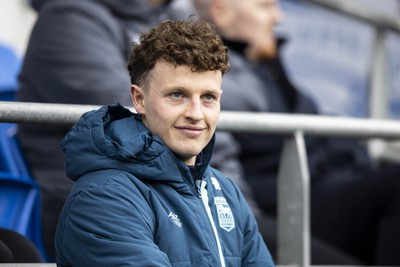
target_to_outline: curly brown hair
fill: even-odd
[[[140,39],[140,44],[134,42],[132,45],[132,50],[129,61],[128,68],[131,78],[131,83],[146,87],[148,75],[158,60],[163,60],[176,66],[181,65],[190,66],[193,72],[211,71],[218,70],[225,74],[229,69],[227,49],[222,40],[217,34],[213,25],[205,21],[199,19],[192,16],[187,20],[167,20],[160,23],[142,35]]]

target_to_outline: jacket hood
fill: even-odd
[[[65,154],[66,166],[66,174],[72,180],[77,180],[83,175],[97,171],[113,169],[129,172],[142,180],[156,180],[159,182],[176,182],[177,177],[182,177],[182,173],[189,173],[189,168],[170,150],[165,146],[159,137],[151,134],[141,121],[141,115],[135,114],[118,104],[103,107],[98,110],[90,111],[84,114],[77,123],[65,137],[62,143],[62,147]],[[200,155],[202,164],[199,169],[204,173],[210,161],[215,137],[209,143]]]

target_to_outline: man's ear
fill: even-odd
[[[138,114],[145,114],[145,102],[144,95],[142,89],[138,86],[134,84],[132,84],[131,87],[131,97],[133,105]]]

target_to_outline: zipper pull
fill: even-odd
[[[203,197],[202,196],[202,187],[201,189],[202,184],[202,180],[196,180],[196,187],[199,198]]]

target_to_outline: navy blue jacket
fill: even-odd
[[[63,209],[56,232],[57,266],[223,266],[221,260],[228,266],[274,266],[271,257],[259,233],[254,217],[237,186],[222,174],[209,166],[213,145],[212,140],[198,157],[196,168],[192,170],[161,142],[159,136],[153,136],[142,123],[140,115],[134,114],[120,105],[105,106],[98,110],[87,112],[66,136],[63,142],[63,148],[65,153],[67,176],[77,181]]]

